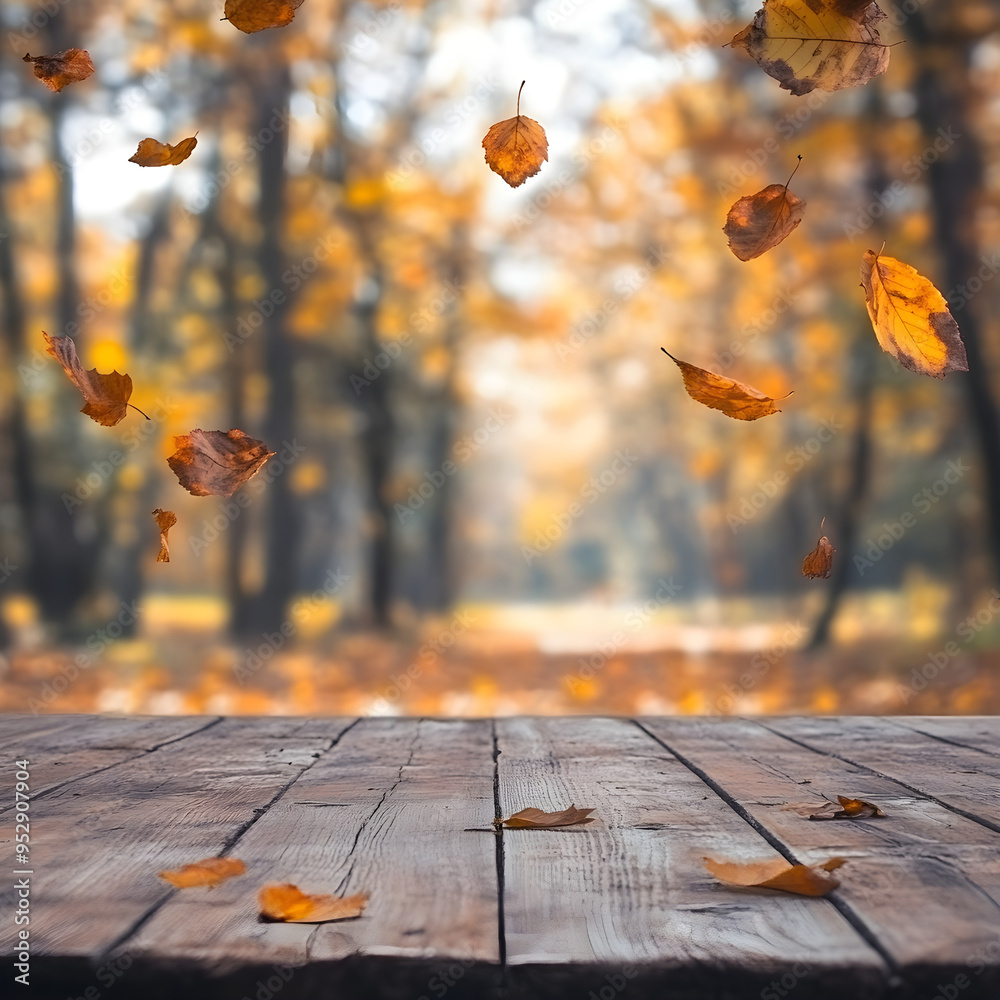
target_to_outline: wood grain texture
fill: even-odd
[[[893,717],[893,723],[913,730],[943,741],[980,750],[993,756],[1000,757],[1000,717],[910,717]]]
[[[545,966],[560,964],[615,970],[653,966],[671,969],[679,982],[692,975],[690,986],[727,989],[729,972],[737,968],[747,989],[799,964],[819,974],[816,981],[843,986],[848,979],[876,990],[886,971],[882,960],[828,901],[779,894],[766,890],[735,890],[721,885],[706,872],[699,859],[704,855],[751,858],[775,856],[773,849],[710,788],[628,720],[556,718],[498,720],[500,800],[505,815],[530,805],[553,811],[571,805],[595,808],[596,823],[566,831],[504,830],[507,963],[531,968],[536,983]],[[605,981],[595,972],[594,983],[599,990]]]
[[[961,973],[969,956],[982,952],[1000,937],[1000,835],[914,794],[900,784],[817,751],[808,751],[748,719],[652,719],[642,723],[671,749],[712,777],[758,823],[789,848],[797,860],[814,863],[839,854],[850,862],[837,873],[843,883],[836,893],[864,923],[914,986],[933,990],[935,978]],[[809,822],[807,813],[840,794],[876,802],[887,814],[885,818],[854,821]],[[993,982],[1000,978],[1000,954],[991,964]],[[788,807],[795,804],[806,806],[806,816]]]
[[[158,871],[217,854],[293,780],[316,761],[351,720],[329,720],[329,736],[296,737],[304,719],[230,719],[98,773],[78,779],[37,800],[31,807],[32,917],[32,943],[38,954],[97,957],[175,890],[156,877]],[[0,926],[0,953],[11,952],[13,923]],[[13,888],[8,881],[0,889],[0,904],[12,904]]]

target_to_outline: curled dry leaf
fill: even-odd
[[[128,161],[143,167],[154,167],[179,164],[189,157],[197,144],[197,138],[193,136],[181,141],[175,146],[163,143],[151,138],[144,139],[139,143],[136,153]]]
[[[863,85],[888,68],[890,48],[883,44],[876,26],[885,16],[876,3],[859,3],[854,0],[766,0],[752,22],[732,39],[732,47],[744,49],[766,73],[779,81],[781,87],[796,95],[808,94],[815,89],[833,91]]]
[[[70,48],[54,54],[32,57],[28,53],[23,57],[23,61],[32,63],[34,75],[51,91],[58,92],[70,83],[79,82],[90,76],[96,71],[88,51],[78,48]]]
[[[555,812],[546,812],[537,808],[531,807],[521,810],[502,822],[507,828],[545,829],[575,825],[580,825],[592,822],[595,818],[589,815],[594,811],[593,808],[577,809],[574,804],[564,810]]]
[[[168,542],[168,532],[177,522],[177,517],[173,511],[158,508],[152,511],[152,515],[155,519],[160,532],[160,549],[156,561],[159,562],[170,562]]]
[[[729,247],[740,260],[747,261],[758,257],[784,240],[802,221],[806,202],[788,190],[791,177],[784,185],[772,184],[753,195],[742,197],[730,208],[724,230],[729,239]]]
[[[721,411],[732,418],[750,421],[781,412],[774,404],[776,400],[745,384],[708,371],[677,359],[661,348],[681,370],[686,390],[691,397],[704,405]]]
[[[85,398],[86,404],[80,411],[104,426],[114,426],[124,418],[132,390],[131,376],[113,371],[107,374],[99,374],[96,369],[84,370],[77,354],[75,343],[69,336],[50,336],[43,331],[48,353],[58,361],[66,374]]]
[[[524,85],[523,80],[518,95],[516,116],[493,125],[482,141],[486,161],[492,170],[497,173],[512,187],[517,187],[540,170],[543,162],[547,160],[547,136],[538,121],[519,115],[520,92]]]
[[[833,555],[837,552],[830,542],[827,536],[822,535],[819,540],[815,549],[806,556],[802,565],[802,575],[809,578],[829,578],[832,568]]]
[[[225,18],[240,30],[246,33],[252,33],[269,28],[285,26],[293,20],[296,11],[304,0],[225,0]]]
[[[912,267],[893,258],[868,250],[864,255],[861,267],[861,279],[865,294],[867,310],[879,343],[883,350],[893,356],[908,370],[942,379],[949,371],[968,371],[968,365],[965,347],[957,324],[950,312],[946,301],[936,287]]]
[[[294,883],[265,885],[259,892],[259,911],[262,918],[268,921],[281,922],[320,923],[357,917],[361,915],[369,899],[368,894],[362,893],[346,897],[336,897],[331,895],[303,893]]]
[[[187,435],[175,436],[175,451],[167,460],[182,486],[195,496],[217,495],[230,496],[256,474],[273,454],[264,443],[245,434],[242,430],[232,429],[228,432],[194,429]]]
[[[875,818],[885,817],[885,813],[876,805],[867,801],[838,795],[839,810],[836,803],[828,802],[820,809],[810,814],[808,818],[815,821],[824,820],[833,820]]]
[[[159,872],[159,877],[180,888],[184,888],[204,886],[213,887],[228,879],[245,873],[246,865],[238,859],[212,857],[195,863],[187,864],[176,870]]]
[[[710,873],[721,881],[734,885],[745,887],[772,888],[800,895],[813,896],[824,896],[837,887],[841,882],[830,872],[846,863],[844,858],[835,857],[820,865],[793,865],[782,858],[748,862],[721,862],[705,857],[702,861]]]

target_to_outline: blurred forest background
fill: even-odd
[[[594,0],[304,1],[290,26],[246,36],[222,19],[223,0],[3,0],[0,48],[0,631],[3,710],[187,712],[996,712],[1000,707],[1000,292],[1000,2],[920,0],[883,4],[891,68],[863,89],[793,98],[727,41],[754,16],[757,0]],[[939,381],[906,372],[877,346],[858,283],[861,255],[882,246],[930,277],[948,298],[967,345],[970,371]],[[190,497],[165,464],[177,433],[240,426],[279,454],[234,499]],[[745,265],[730,254],[721,228],[735,199],[787,178],[802,154],[793,189],[809,203],[802,226],[772,253]],[[44,349],[41,331],[75,336],[85,366],[131,373],[138,413],[107,429],[78,413],[82,400]],[[787,398],[778,416],[746,424],[695,404],[661,350]],[[513,190],[485,165],[480,141],[492,123],[511,116],[522,78],[521,110],[547,129],[550,162]],[[98,69],[89,80],[49,94],[21,57],[84,46]],[[146,135],[171,143],[198,132],[198,148],[183,166],[144,170],[127,160]],[[831,580],[804,581],[799,568],[823,521],[838,555]],[[158,564],[154,507],[177,511],[169,564]]]

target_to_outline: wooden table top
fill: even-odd
[[[7,780],[0,831],[9,862],[15,858],[15,762],[29,761],[30,849],[27,866],[30,904],[30,997],[291,1000],[295,998],[537,998],[705,1000],[911,997],[938,1000],[1000,997],[1000,718],[665,718],[541,717],[465,720],[371,718],[16,716],[0,717]],[[735,860],[776,857],[813,864],[835,855],[846,858],[839,888],[822,899],[723,885],[705,870],[701,857]],[[256,891],[266,882],[291,882],[310,892],[371,894],[366,911],[357,919],[315,925],[259,922]],[[156,873],[218,854],[242,859],[248,872],[213,889],[174,889]],[[553,809],[593,807],[595,822],[575,829],[494,831],[493,820],[529,806]],[[800,808],[840,794],[872,800],[888,814],[882,819],[810,822]],[[12,978],[16,937],[17,874],[0,883],[2,975]]]

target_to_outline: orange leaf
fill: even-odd
[[[189,157],[197,144],[197,138],[193,136],[181,141],[175,147],[150,138],[143,139],[139,144],[136,153],[128,160],[144,167],[153,167],[179,164]]]
[[[876,818],[885,817],[885,813],[875,804],[859,799],[855,799],[837,795],[841,808],[837,809],[835,804],[831,802],[827,803],[819,810],[809,816],[809,820],[830,820]]]
[[[537,808],[531,807],[523,809],[503,821],[503,825],[509,828],[544,829],[574,825],[582,825],[593,821],[594,817],[590,816],[594,808],[578,809],[572,805],[565,810],[554,812],[546,812]]]
[[[82,81],[92,75],[96,71],[88,51],[78,48],[70,48],[54,54],[32,57],[28,53],[23,57],[23,61],[32,63],[34,75],[51,91],[58,92],[71,83]]]
[[[357,917],[361,915],[369,899],[367,892],[346,897],[318,894],[306,894],[292,883],[264,885],[259,894],[259,909],[261,917],[268,921],[283,922],[320,923]]]
[[[180,888],[206,886],[213,887],[228,879],[245,873],[246,865],[238,859],[212,857],[195,863],[187,864],[176,870],[159,872],[159,877]]]
[[[776,400],[745,384],[708,371],[677,359],[661,348],[681,370],[686,390],[691,397],[704,405],[721,411],[732,418],[744,420],[754,420],[780,412],[774,405]]]
[[[882,350],[894,356],[907,370],[942,379],[949,371],[968,371],[968,365],[965,347],[957,324],[950,312],[946,301],[936,287],[912,267],[895,259],[870,250],[865,252],[861,268],[861,281],[865,292],[867,311]]]
[[[304,0],[225,0],[225,18],[240,30],[246,33],[252,33],[269,28],[285,26],[293,20],[296,11]]]
[[[815,549],[806,556],[802,565],[802,575],[809,578],[829,578],[831,572],[833,556],[836,552],[826,535],[822,535],[819,540]]]
[[[771,888],[805,896],[824,896],[841,884],[830,872],[846,862],[841,858],[833,858],[822,864],[814,866],[794,865],[782,858],[741,863],[733,862],[720,862],[704,857],[703,862],[708,871],[721,881],[743,887]]]
[[[156,561],[159,562],[170,562],[168,542],[168,532],[177,522],[177,518],[174,512],[157,508],[151,512],[157,523],[160,533],[160,549]]]
[[[58,361],[67,375],[85,398],[86,404],[80,411],[104,426],[114,426],[124,418],[132,389],[131,376],[116,371],[106,374],[99,374],[96,369],[84,370],[77,354],[75,342],[68,336],[51,337],[43,331],[48,353]]]
[[[228,432],[194,429],[187,435],[174,436],[176,451],[167,460],[182,486],[195,496],[217,495],[230,496],[250,479],[274,453],[269,451],[264,443],[247,435],[239,429],[232,429]]]
[[[784,185],[772,184],[753,195],[742,197],[730,208],[724,230],[729,239],[729,247],[740,260],[747,261],[758,257],[784,240],[801,223],[806,203],[787,189],[792,177]]]
[[[499,122],[491,127],[482,141],[486,161],[493,171],[497,173],[512,187],[520,186],[527,178],[539,172],[543,161],[547,161],[547,138],[543,129],[538,122],[519,114],[520,93],[524,85],[523,80],[518,95],[516,117]]]

